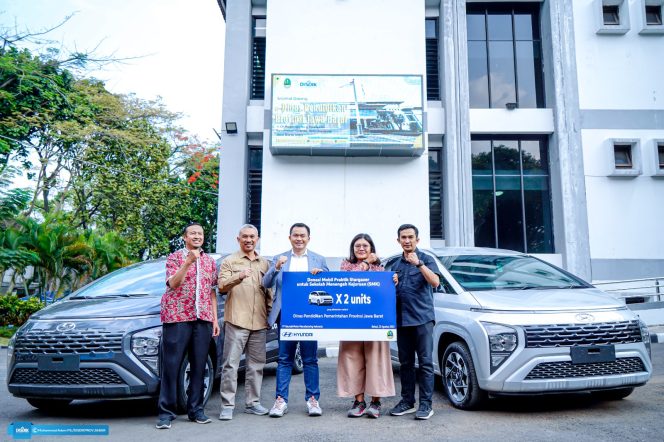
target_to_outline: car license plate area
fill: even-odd
[[[613,362],[616,358],[614,345],[596,345],[592,346],[579,346],[571,347],[570,352],[572,364],[581,364],[601,362]]]
[[[78,371],[80,363],[79,355],[43,355],[38,357],[38,371]]]

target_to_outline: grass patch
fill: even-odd
[[[0,337],[0,346],[2,346],[6,347],[8,345],[9,339],[9,338]]]

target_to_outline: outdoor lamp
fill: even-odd
[[[237,127],[237,123],[235,122],[226,122],[225,124],[226,132],[229,134],[237,134],[238,132]]]

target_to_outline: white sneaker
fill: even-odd
[[[318,401],[316,400],[314,396],[311,396],[307,402],[308,414],[310,416],[321,416],[322,414],[322,410],[320,406]]]
[[[272,407],[269,412],[269,416],[272,417],[281,417],[288,412],[288,407],[286,402],[283,398],[279,397],[275,400],[275,401],[273,406]]]

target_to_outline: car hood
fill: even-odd
[[[624,307],[624,304],[614,297],[595,288],[583,288],[580,289],[509,290],[471,291],[471,294],[484,309],[512,311],[563,311],[596,309],[619,308]]]
[[[160,303],[161,297],[157,296],[139,296],[141,297],[119,298],[106,298],[70,300],[64,300],[54,303],[32,315],[30,319],[76,319],[99,318],[126,317],[135,316],[156,315],[160,313]]]

